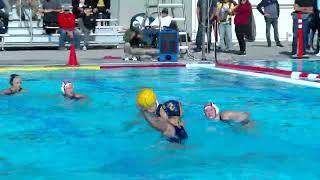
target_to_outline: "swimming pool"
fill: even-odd
[[[318,89],[283,83],[275,81],[234,74],[230,74],[208,69],[198,69],[175,68],[173,69],[123,69],[100,71],[84,71],[78,70],[39,72],[18,72],[25,79],[22,86],[30,92],[14,96],[0,96],[0,179],[91,179],[222,179],[320,179],[319,153],[320,147],[319,141],[320,135],[319,93]],[[160,101],[175,99],[182,101],[184,109],[184,118],[189,138],[184,146],[179,146],[166,142],[159,133],[148,127],[135,106],[135,95],[141,87],[154,87]],[[249,111],[257,124],[256,128],[246,131],[241,131],[223,124],[218,124],[205,120],[202,111],[202,106],[208,100],[213,100],[223,110]],[[66,101],[60,94],[60,86],[63,79],[73,80],[77,92],[89,95],[90,101]],[[0,86],[7,87],[9,72],[0,74]]]
[[[251,61],[245,60],[241,61],[233,62],[233,64],[243,65],[247,65],[261,67],[273,68],[285,70],[294,71],[304,72],[311,73],[319,74],[320,72],[320,61],[318,60],[303,60],[299,59],[297,60],[271,60],[273,61],[267,60],[256,60],[258,61],[250,60]]]

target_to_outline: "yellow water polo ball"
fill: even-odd
[[[149,108],[153,107],[156,103],[156,96],[153,90],[148,88],[145,88],[141,90],[140,91],[137,96],[136,99],[137,104],[143,108]]]

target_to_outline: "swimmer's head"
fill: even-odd
[[[10,78],[9,82],[12,87],[16,88],[20,88],[21,86],[21,82],[22,84],[21,80],[22,81],[19,75],[15,74],[11,74],[10,77]]]
[[[152,112],[156,111],[157,105],[157,99],[155,94],[153,90],[148,88],[143,88],[145,89],[140,90],[136,98],[136,102],[139,107],[145,110],[152,111]]]
[[[67,81],[63,81],[61,86],[61,90],[62,94],[68,96],[72,96],[74,92],[73,91],[73,86],[71,82]]]
[[[213,119],[212,120],[217,118],[219,114],[219,108],[212,102],[208,102],[210,103],[206,103],[204,106],[204,112],[205,116],[209,119]]]

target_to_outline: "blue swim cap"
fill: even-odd
[[[169,117],[175,116],[179,116],[181,115],[180,108],[180,104],[179,102],[174,100],[171,100],[166,102],[161,106],[168,116]]]

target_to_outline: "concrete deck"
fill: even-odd
[[[20,65],[24,66],[29,65],[37,66],[54,65],[64,65],[67,63],[69,56],[69,50],[21,50],[19,51],[0,51],[0,66],[15,66]],[[282,42],[285,47],[281,48],[275,46],[271,47],[267,47],[265,42],[255,42],[253,43],[247,43],[247,56],[240,56],[236,54],[239,47],[234,46],[235,51],[227,53],[218,52],[218,60],[221,62],[228,62],[251,61],[253,62],[258,61],[275,61],[292,60],[290,56],[291,47],[290,43]],[[102,58],[105,56],[124,56],[123,49],[106,49],[90,50],[90,49],[86,51],[80,50],[77,51],[78,62],[82,65],[103,65],[117,63],[138,63],[141,61],[125,61],[117,59],[111,59],[107,60]],[[186,56],[178,61],[181,63],[211,63],[215,57],[213,52],[207,55],[207,59],[210,61],[201,61],[201,53],[192,53],[195,59]],[[316,60],[320,59],[320,58],[311,54],[309,59]],[[142,63],[153,62],[148,58],[142,60],[141,64]]]

